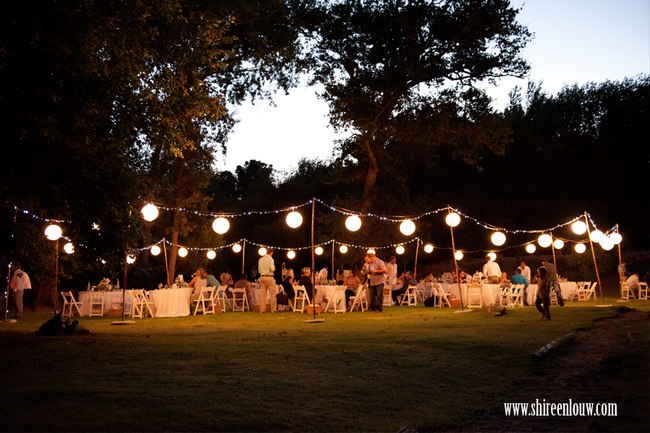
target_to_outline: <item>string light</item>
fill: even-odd
[[[293,211],[288,214],[287,213],[286,221],[287,225],[292,228],[297,228],[301,226],[303,221],[303,217],[300,213],[296,211]]]
[[[217,254],[216,253],[214,250],[210,250],[208,251],[207,251],[206,255],[209,260],[213,260],[215,259]]]
[[[287,253],[287,257],[289,260],[293,260],[296,256],[296,252],[293,250],[289,250]]]
[[[159,211],[157,207],[152,203],[148,203],[141,209],[141,213],[142,215],[144,220],[149,222],[153,221],[158,218],[159,214]]]
[[[545,233],[541,235],[540,235],[538,239],[538,243],[540,247],[545,248],[549,247],[552,244],[553,240],[551,235]]]
[[[44,231],[44,233],[47,239],[54,241],[58,240],[62,235],[62,231],[61,227],[55,224],[50,224],[52,225],[48,225]]]
[[[587,230],[587,226],[586,225],[582,220],[579,220],[574,222],[571,226],[572,231],[576,234],[580,235],[584,234]]]
[[[212,227],[215,232],[220,235],[224,234],[228,231],[230,227],[230,223],[229,222],[226,218],[222,217],[217,217],[213,222]]]
[[[154,256],[158,256],[161,252],[161,248],[157,245],[153,245],[150,250],[151,254]]]
[[[456,260],[460,261],[461,260],[463,259],[464,255],[465,254],[461,251],[457,250],[454,255]]]
[[[347,250],[349,250],[347,245],[341,245],[339,248],[340,253],[345,254],[349,251]]]
[[[529,254],[533,254],[536,250],[536,246],[534,244],[530,243],[531,244],[527,244],[525,248],[526,250]]]
[[[579,254],[581,254],[585,252],[586,251],[586,247],[585,244],[581,243],[577,243],[574,247],[574,250]]]
[[[410,236],[414,233],[416,228],[415,224],[412,220],[408,219],[406,220],[405,220],[400,224],[399,229],[402,234],[406,236]]]
[[[434,246],[431,244],[426,244],[424,247],[424,251],[429,254],[433,252],[434,250]]]
[[[236,243],[232,245],[232,250],[234,253],[238,253],[242,251],[242,246],[238,243]]]
[[[324,251],[325,250],[321,247],[319,246],[315,248],[314,253],[317,255],[322,255]]]
[[[565,244],[563,240],[561,239],[555,239],[553,242],[553,244],[554,248],[559,250],[563,248]]]
[[[397,246],[395,250],[398,255],[401,255],[405,253],[405,249],[404,246],[400,245],[398,246]]]
[[[352,232],[354,232],[358,231],[361,227],[362,223],[360,217],[357,215],[351,215],[346,218],[345,225],[348,230]]]
[[[492,243],[496,246],[500,246],[504,244],[506,241],[506,237],[504,233],[502,232],[496,231],[498,232],[494,232],[491,236],[491,239]]]
[[[183,258],[187,256],[188,254],[188,249],[184,247],[182,247],[178,249],[178,256]]]
[[[461,220],[461,218],[459,214],[455,212],[450,212],[452,213],[448,213],[445,217],[445,223],[450,227],[456,227],[460,224]]]
[[[258,250],[258,254],[261,256],[265,256],[267,253],[267,249],[264,247],[260,247]]]
[[[596,243],[600,243],[601,241],[605,236],[600,230],[596,229],[590,233],[590,238],[592,242]]]

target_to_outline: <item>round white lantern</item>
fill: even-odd
[[[47,226],[44,232],[45,235],[47,239],[54,241],[58,240],[62,235],[62,231],[61,227],[55,224],[50,224],[52,225]]]
[[[395,250],[398,255],[400,255],[404,254],[405,250],[404,246],[400,245],[398,246],[397,246]]]
[[[580,235],[584,234],[587,230],[587,226],[586,225],[582,220],[578,220],[573,223],[571,227],[572,230],[575,234]]]
[[[493,261],[496,261],[497,256],[496,253],[492,252],[490,252],[486,255]]]
[[[314,251],[316,255],[322,255],[324,251],[322,247],[318,246],[319,247],[316,247]]]
[[[239,244],[237,243],[232,245],[232,250],[234,253],[238,253],[242,251],[242,246]]]
[[[348,217],[347,216],[345,223],[346,228],[350,231],[354,232],[358,231],[361,227],[362,223],[360,217],[357,215],[352,215]]]
[[[216,257],[216,252],[213,250],[208,250],[206,254],[207,258],[210,260],[214,260]]]
[[[150,250],[150,252],[153,256],[157,256],[161,253],[161,249],[160,246],[156,245],[153,245]]]
[[[222,217],[217,217],[213,222],[212,227],[214,231],[218,234],[224,234],[229,230],[230,224],[228,220],[226,218]]]
[[[258,254],[261,256],[265,256],[267,253],[267,249],[264,247],[260,247],[258,250]]]
[[[347,245],[341,245],[339,248],[340,253],[345,254],[349,251],[347,250],[349,250]]]
[[[286,222],[289,227],[293,228],[297,228],[301,226],[303,221],[303,217],[300,213],[296,211],[293,211],[286,215]]]
[[[149,222],[154,221],[159,215],[159,211],[157,207],[153,204],[151,203],[147,203],[141,210],[141,211],[143,218],[144,219]]]
[[[400,231],[403,235],[408,236],[412,235],[414,232],[416,228],[415,223],[411,220],[404,220],[400,225]]]
[[[424,251],[427,253],[432,253],[434,250],[434,246],[431,244],[426,244],[424,247]]]
[[[597,243],[602,242],[600,241],[604,238],[604,234],[599,230],[595,230],[590,233],[590,238],[592,242]]]
[[[136,259],[136,257],[132,254],[128,254],[126,257],[126,263],[130,265],[131,264],[135,263]]]
[[[460,215],[454,212],[450,212],[445,218],[445,221],[447,225],[451,227],[455,227],[459,225],[461,221],[461,219]]]
[[[287,253],[287,258],[291,260],[293,260],[296,256],[296,252],[292,250],[289,250]]]
[[[178,251],[178,256],[181,257],[186,257],[188,254],[188,250],[184,247],[180,247]]]
[[[550,246],[552,244],[553,240],[551,235],[547,234],[541,234],[538,239],[538,243],[542,248],[546,248]]]
[[[617,245],[621,243],[622,241],[622,237],[618,232],[614,232],[610,234],[610,238],[615,245]]]
[[[368,255],[372,254],[375,255],[376,253],[377,252],[373,249],[368,249],[366,254]]]
[[[531,244],[527,244],[525,248],[526,250],[529,254],[533,254],[536,250],[536,246],[534,244],[530,243]]]
[[[600,244],[603,249],[604,250],[608,251],[614,248],[614,244],[611,239],[607,236],[602,236],[604,237],[600,240]]]
[[[455,254],[455,259],[458,260],[462,260],[464,256],[463,252],[461,251],[456,251]]]
[[[63,250],[68,254],[73,254],[75,251],[74,245],[70,242],[69,242],[64,245]]]
[[[491,237],[492,242],[495,246],[499,246],[503,245],[506,241],[506,237],[504,233],[500,232],[494,232]]]
[[[586,251],[586,247],[585,244],[581,243],[579,243],[574,246],[574,250],[578,253],[581,254],[585,252]]]
[[[565,243],[560,239],[555,239],[553,243],[554,248],[559,250],[563,248]]]

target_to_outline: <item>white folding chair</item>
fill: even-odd
[[[247,298],[245,289],[241,288],[234,288],[233,291],[233,298],[231,299],[232,311],[238,311],[242,312],[246,311],[250,311],[250,306],[248,302],[248,298]]]
[[[524,306],[524,294],[525,284],[519,284],[517,285],[510,285],[510,291],[509,306]]]
[[[439,283],[435,283],[432,287],[432,291],[434,296],[435,296],[436,302],[434,303],[434,307],[451,307],[451,303],[444,289]]]
[[[417,286],[413,286],[409,285],[406,290],[404,294],[402,296],[400,301],[400,305],[417,306]]]
[[[390,285],[385,285],[383,291],[383,299],[382,306],[391,306],[393,305],[392,300],[392,286]]]
[[[141,293],[139,289],[132,289],[127,291],[131,297],[131,309],[130,314],[131,318],[136,318],[134,317],[142,318],[145,316],[146,302],[143,298]]]
[[[104,313],[104,305],[105,297],[103,292],[93,292],[95,291],[89,293],[89,317],[97,316],[102,317]]]
[[[76,311],[77,316],[81,316],[81,307],[82,303],[76,301],[72,292],[70,291],[61,292],[61,297],[63,298],[62,317],[67,317],[65,316],[72,317]]]
[[[502,285],[498,287],[497,298],[497,303],[502,306],[509,306],[511,303],[511,285]]]
[[[621,299],[624,300],[629,300],[631,296],[632,299],[636,299],[633,291],[626,282],[622,281],[620,284],[621,290]]]
[[[350,310],[351,312],[358,308],[362,313],[368,309],[368,302],[366,292],[366,286],[360,284],[355,295],[350,297],[352,304]]]
[[[482,286],[479,284],[468,284],[467,289],[467,298],[468,308],[482,308]]]
[[[638,288],[638,295],[639,293],[638,299],[641,300],[648,300],[648,286],[646,282],[640,282]]]
[[[219,286],[214,293],[213,298],[213,302],[221,308],[222,312],[227,312],[230,302],[227,296],[226,291],[227,286]]]
[[[307,306],[310,305],[310,301],[309,296],[304,286],[295,286],[295,293],[296,295],[294,299],[293,306],[293,311],[302,313],[306,312]]]
[[[417,297],[416,299],[421,301],[424,302],[427,296],[426,290],[426,286],[423,284],[418,284],[416,287],[416,293]]]
[[[202,287],[198,295],[192,300],[192,304],[194,304],[194,309],[193,316],[200,312],[204,315],[209,314],[215,314],[214,303],[214,299],[213,294],[216,288],[212,286],[210,287]]]
[[[584,282],[584,284],[581,290],[579,291],[578,296],[578,300],[581,301],[588,301],[592,296],[596,298],[595,294],[595,290],[597,285],[597,282]]]
[[[327,297],[327,304],[324,311],[329,312],[332,308],[335,314],[339,312],[345,313],[347,307],[345,304],[345,286],[337,286]]]

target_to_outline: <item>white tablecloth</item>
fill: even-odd
[[[321,304],[321,311],[325,311],[329,299],[333,297],[330,307],[331,311],[335,309],[339,311],[346,311],[345,296],[345,286],[327,285],[316,285],[316,291],[315,300],[316,304]],[[343,288],[338,290],[337,288]]]
[[[193,288],[189,287],[177,288],[152,290],[148,292],[154,303],[156,317],[173,317],[188,316],[190,313],[190,302]]]
[[[119,308],[121,311],[121,306],[123,298],[123,294],[121,290],[117,290],[113,291],[98,291],[96,292],[80,291],[78,295],[78,300],[81,304],[80,308],[82,316],[90,316],[90,295],[93,293],[100,295],[104,297],[104,305],[102,315],[105,315],[108,310],[114,308]],[[131,298],[127,291],[125,294],[124,292],[125,313],[128,314],[131,307]]]
[[[565,301],[571,298],[577,289],[577,282],[561,282],[559,283],[562,295],[562,296]],[[529,305],[534,305],[537,289],[537,284],[530,284],[527,289],[526,298]]]
[[[252,305],[256,305],[259,306],[260,304],[261,297],[260,293],[261,291],[258,284],[252,284],[252,299],[250,299]],[[266,297],[266,304],[270,306],[270,299],[271,295],[269,290],[267,290]],[[276,284],[276,294],[279,290],[281,286]]]

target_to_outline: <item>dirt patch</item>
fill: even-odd
[[[570,402],[589,403],[617,403],[617,416],[607,417],[583,416],[559,417],[547,416],[541,417],[505,416],[502,401],[487,413],[480,414],[477,420],[457,431],[522,432],[616,431],[633,432],[646,432],[650,422],[650,314],[622,308],[617,315],[593,321],[593,328],[575,331],[575,335],[540,359],[530,358],[531,369],[529,379],[521,383],[516,383],[504,402],[540,402],[559,403]]]

